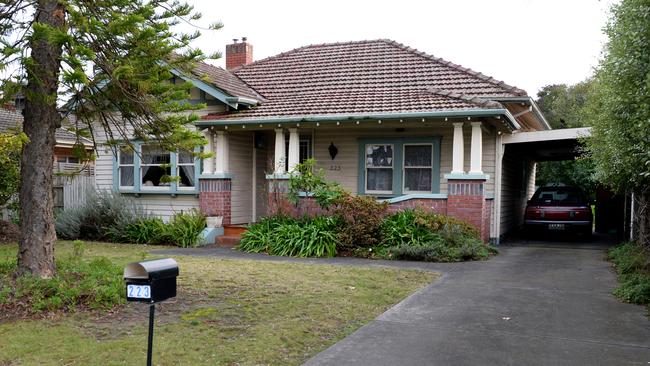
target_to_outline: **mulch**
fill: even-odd
[[[14,243],[18,242],[20,234],[20,230],[18,226],[9,221],[0,220],[0,244],[7,243]]]

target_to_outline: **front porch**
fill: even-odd
[[[285,189],[291,171],[298,164],[308,158],[314,158],[318,169],[324,169],[327,179],[335,181],[352,194],[370,195],[389,202],[391,211],[414,207],[421,207],[468,221],[480,230],[484,239],[488,240],[492,222],[494,187],[496,137],[509,130],[500,118],[463,116],[451,118],[406,118],[297,122],[293,123],[227,124],[221,122],[208,125],[203,131],[208,143],[204,149],[215,152],[215,157],[204,160],[199,181],[199,197],[201,210],[210,216],[220,217],[222,225],[251,223],[275,211],[269,203],[269,193]]]

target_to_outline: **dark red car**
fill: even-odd
[[[590,201],[584,193],[578,188],[566,186],[552,186],[539,188],[528,203],[526,209],[524,223],[526,232],[541,230],[553,232],[571,232],[584,234],[589,237],[592,232],[593,219]]]

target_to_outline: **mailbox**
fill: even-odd
[[[124,278],[126,285],[126,289],[127,301],[154,303],[162,301],[176,296],[176,280],[179,274],[179,270],[177,262],[170,258],[144,261],[127,264],[124,270]]]

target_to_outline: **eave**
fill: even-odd
[[[511,132],[522,128],[508,109],[470,109],[468,110],[456,110],[417,112],[383,113],[354,114],[316,115],[291,116],[281,117],[250,118],[242,119],[223,119],[201,120],[194,122],[197,127],[225,126],[268,125],[287,123],[313,122],[326,123],[337,123],[348,121],[405,119],[426,118],[442,119],[447,118],[482,117],[493,117],[499,119],[503,118],[506,126]]]

